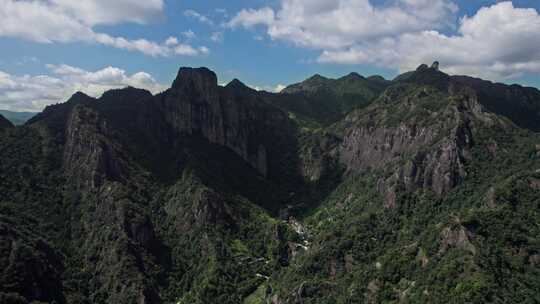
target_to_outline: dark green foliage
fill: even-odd
[[[348,113],[354,109],[359,108],[363,108],[370,104],[390,83],[381,77],[374,77],[365,78],[356,73],[352,73],[339,79],[330,79],[317,75],[314,76],[301,83],[289,86],[277,95],[267,95],[266,98],[270,102],[285,110],[294,114],[302,122],[308,122],[312,120],[319,124],[326,125],[333,123],[344,117]]]
[[[216,77],[206,69],[184,69],[172,89],[157,96],[132,88],[111,91],[95,100],[78,92],[67,103],[51,106],[24,125],[0,133],[0,303],[262,303],[355,303],[540,303],[540,139],[532,117],[506,108],[509,99],[520,95],[521,89],[511,86],[509,98],[497,99],[488,88],[474,89],[475,94],[465,94],[457,84],[464,82],[426,66],[390,82],[378,77],[365,78],[355,73],[336,80],[317,76],[285,90],[283,94],[257,93],[235,80],[224,88],[202,80]],[[436,128],[438,132],[429,144],[392,155],[392,161],[358,171],[348,167],[340,155],[345,136],[359,128],[394,130],[412,125],[415,131]],[[459,167],[464,173],[447,192],[437,193],[428,186],[392,183],[396,203],[388,206],[387,181],[407,171],[414,162],[418,171],[427,160],[420,157],[438,151],[440,142],[451,142],[436,157],[460,148]],[[166,116],[180,103],[194,113],[198,111],[209,120],[207,129],[196,129],[206,122],[195,120],[191,129],[174,129],[172,125],[186,123]],[[258,153],[259,144],[267,147],[268,174],[262,174],[249,158]],[[233,119],[220,126],[224,118],[204,107],[205,98],[215,98],[210,107],[223,107]],[[524,91],[529,110],[538,107],[537,92]],[[196,90],[207,85],[215,96]],[[226,138],[214,138],[223,125]],[[476,96],[485,109],[473,108]],[[458,133],[456,122],[471,132]],[[389,137],[385,145],[399,139]]]

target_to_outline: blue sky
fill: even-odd
[[[225,83],[236,78],[253,87],[269,90],[300,81],[316,73],[331,77],[338,77],[354,71],[366,76],[376,74],[391,78],[422,63],[440,59],[442,69],[452,74],[467,74],[498,81],[540,87],[540,0],[495,1],[487,0],[218,0],[211,1],[175,0],[148,0],[148,5],[132,0],[119,0],[114,4],[104,0],[87,0],[88,6],[77,4],[86,1],[63,0],[20,1],[0,0],[0,108],[15,110],[41,110],[45,105],[61,101],[77,88],[97,97],[105,89],[127,85],[138,85],[156,92],[168,86],[175,77],[179,66],[206,66],[218,73],[219,83]],[[145,43],[134,43],[143,38]]]

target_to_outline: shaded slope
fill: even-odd
[[[4,116],[0,115],[0,131],[6,129],[13,128],[13,124],[7,119]]]
[[[175,301],[182,296],[193,304],[218,295],[226,303],[236,303],[260,283],[260,279],[253,280],[255,273],[270,270],[260,259],[277,264],[277,257],[274,253],[283,241],[272,232],[280,224],[271,219],[268,212],[277,213],[287,197],[289,189],[301,181],[295,170],[295,126],[282,111],[268,104],[255,95],[217,86],[215,74],[205,69],[189,69],[183,68],[171,89],[155,97],[145,91],[129,88],[107,92],[99,99],[93,99],[81,93],[75,94],[67,103],[51,106],[18,130],[19,134],[3,142],[2,158],[14,161],[2,163],[2,212],[14,216],[16,222],[24,222],[26,217],[30,218],[26,228],[33,231],[45,224],[45,241],[65,255],[50,273],[61,274],[63,287],[56,287],[56,301],[103,303],[158,303]],[[2,285],[1,294],[23,301],[39,300],[50,301],[50,296],[36,296],[23,290]],[[244,292],[235,286],[216,286],[217,282],[227,283],[231,275],[246,283]],[[238,260],[253,259],[257,263],[247,266],[235,266],[230,260],[232,254],[239,254]],[[27,285],[48,288],[39,276],[21,283],[22,288]],[[214,269],[208,268],[208,259],[223,261]],[[248,236],[258,232],[266,238],[253,240]],[[12,149],[23,149],[28,152],[24,154],[13,153]],[[15,265],[23,265],[24,259],[14,259]],[[193,240],[201,240],[200,246],[193,246]],[[208,279],[217,281],[204,287]],[[37,185],[45,187],[42,194]],[[55,217],[45,216],[54,211]],[[190,268],[199,266],[199,272]],[[33,178],[23,182],[25,176]]]
[[[530,129],[537,132],[540,131],[540,92],[537,88],[524,87],[517,85],[508,85],[486,81],[480,79],[464,76],[451,76],[452,81],[466,85],[472,88],[476,91],[479,100],[481,104],[494,113],[507,117],[517,125],[524,128]]]
[[[310,156],[326,158],[319,165],[332,165],[332,158],[347,169],[342,182],[320,206],[308,214],[304,221],[311,235],[309,251],[297,255],[291,266],[274,275],[268,285],[272,287],[272,294],[266,298],[276,303],[348,303],[417,302],[445,303],[449,301],[480,303],[502,301],[519,302],[534,298],[538,292],[539,270],[537,261],[540,250],[537,234],[538,172],[540,168],[539,137],[530,131],[519,128],[504,116],[493,113],[481,104],[475,90],[465,85],[453,83],[447,77],[427,68],[408,74],[408,81],[401,80],[389,88],[369,107],[352,113],[325,133],[319,135],[340,143]],[[431,73],[441,77],[428,77]]]
[[[339,79],[331,79],[318,75],[313,76],[303,82],[286,87],[278,96],[269,96],[271,102],[286,110],[295,114],[301,119],[313,120],[324,125],[330,124],[344,117],[347,113],[356,108],[360,108],[366,106],[382,92],[390,83],[379,77],[372,77],[366,78],[356,73],[352,73]]]

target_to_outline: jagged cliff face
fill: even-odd
[[[479,102],[484,106],[486,110],[509,119],[515,124],[520,127],[533,130],[537,132],[540,131],[540,107],[537,101],[540,97],[540,93],[537,89],[533,88],[522,87],[518,85],[506,85],[499,83],[495,83],[475,78],[464,76],[451,76],[453,82],[461,84],[470,88],[475,91]]]
[[[369,111],[352,114],[344,120],[343,138],[340,153],[340,161],[351,171],[380,170],[391,176],[380,180],[378,186],[387,198],[387,206],[395,206],[395,187],[403,187],[410,191],[420,188],[433,190],[437,195],[443,195],[459,184],[466,177],[465,162],[471,161],[470,150],[474,141],[475,128],[480,124],[487,127],[500,122],[494,115],[484,112],[474,92],[452,85],[449,90],[443,94],[425,87],[420,89],[396,88],[403,91],[388,99],[395,92],[389,91],[383,96],[381,102],[374,105]],[[396,114],[401,118],[397,120],[391,116]],[[430,101],[428,108],[426,106],[425,101]]]
[[[289,133],[294,132],[292,124],[285,113],[268,105],[254,92],[246,91],[242,88],[235,90],[230,87],[223,88],[217,85],[217,77],[214,73],[206,69],[194,69],[182,68],[171,89],[159,96],[156,102],[166,121],[177,134],[200,135],[212,143],[227,147],[232,150],[245,160],[263,176],[271,175],[275,177],[283,173],[283,168],[278,167],[283,153],[276,149],[276,144],[286,141]]]
[[[467,177],[465,163],[473,161],[470,150],[473,146],[477,129],[484,128],[513,128],[508,122],[487,111],[479,101],[477,92],[459,82],[453,81],[434,67],[421,66],[417,71],[408,75],[406,80],[389,88],[368,108],[353,112],[333,127],[331,133],[324,135],[316,149],[311,151],[304,161],[306,176],[312,180],[316,180],[333,165],[332,160],[336,160],[350,173],[380,172],[382,176],[378,181],[377,187],[385,199],[385,207],[396,207],[396,189],[405,189],[412,192],[418,189],[428,189],[440,196],[447,193]]]
[[[424,65],[399,77],[367,108],[354,111],[324,132],[318,132],[310,137],[311,145],[302,158],[303,171],[310,180],[322,182],[327,178],[323,172],[331,172],[342,166],[345,182],[334,191],[311,219],[318,238],[314,238],[310,251],[286,275],[292,276],[270,300],[276,303],[318,302],[314,299],[350,299],[353,293],[368,303],[378,303],[389,297],[380,295],[385,291],[394,294],[391,298],[401,301],[424,302],[441,302],[462,297],[457,293],[449,293],[441,300],[437,281],[449,273],[430,281],[431,273],[439,272],[458,256],[463,258],[464,268],[483,273],[475,281],[489,289],[492,271],[479,265],[481,255],[498,245],[508,252],[498,258],[512,260],[514,252],[526,260],[535,259],[537,250],[522,244],[500,241],[493,245],[497,231],[488,232],[497,220],[491,218],[509,212],[503,198],[493,199],[496,190],[489,188],[503,176],[510,179],[502,184],[505,190],[519,195],[513,197],[525,213],[533,187],[530,180],[539,164],[535,153],[537,137],[527,130],[525,136],[519,127],[524,125],[515,112],[538,106],[528,89],[516,87],[513,95],[511,87],[484,82],[482,91],[461,77],[451,77],[438,71],[438,64],[429,67]],[[329,281],[328,285],[293,274],[308,269],[314,276]],[[488,96],[490,86],[505,93],[494,100]],[[511,107],[507,98],[517,101],[518,110],[504,111],[504,107]],[[409,235],[408,228],[417,226],[421,221],[425,226]],[[491,301],[491,296],[486,292],[479,301]],[[381,207],[387,211],[380,213],[366,211]],[[459,205],[467,211],[458,217]],[[409,270],[407,262],[416,265]],[[401,264],[393,259],[409,261]],[[466,299],[478,296],[469,294]],[[337,235],[340,241],[332,241]],[[526,233],[535,233],[533,228]]]
[[[538,279],[537,208],[539,191],[540,145],[530,113],[526,124],[519,121],[521,110],[538,108],[537,91],[493,84],[443,74],[436,65],[424,65],[391,81],[351,74],[334,81],[317,75],[278,94],[254,91],[236,80],[224,87],[217,85],[216,74],[207,69],[182,68],[170,89],[156,96],[135,88],[109,91],[97,100],[78,92],[66,103],[51,106],[24,125],[0,136],[0,191],[0,303],[48,302],[73,303],[321,303],[354,299],[363,302],[405,301],[438,303],[448,299],[476,298],[478,303],[510,298],[517,293],[500,287]],[[528,270],[516,272],[491,264],[493,260],[502,261]],[[519,100],[518,112],[508,110],[507,100]],[[506,97],[494,100],[491,86]],[[503,283],[495,283],[501,272],[506,274]],[[328,120],[323,116],[335,105]],[[537,292],[533,284],[525,292]]]
[[[224,252],[215,248],[232,233],[243,230],[249,215],[241,215],[252,207],[241,207],[244,203],[221,192],[231,191],[245,179],[244,187],[264,187],[240,191],[249,197],[263,195],[270,190],[270,184],[288,182],[287,175],[295,176],[294,157],[289,156],[295,148],[295,127],[284,112],[266,103],[253,91],[246,90],[240,83],[238,87],[219,87],[214,73],[205,69],[181,69],[171,89],[155,97],[145,91],[129,88],[107,92],[97,100],[80,93],[75,94],[67,103],[49,107],[29,122],[28,129],[59,145],[54,151],[41,151],[55,154],[55,164],[62,171],[56,173],[67,182],[57,193],[68,205],[66,231],[67,237],[66,258],[54,265],[52,276],[62,272],[65,266],[69,269],[68,284],[63,293],[58,289],[57,297],[41,294],[39,290],[47,287],[39,276],[21,284],[38,284],[37,291],[12,290],[29,299],[53,299],[71,302],[84,298],[93,303],[159,303],[176,299],[183,295],[161,294],[159,286],[177,283],[168,280],[175,278],[188,284],[206,272],[202,268],[198,274],[187,268],[186,263],[198,264],[205,259],[223,259]],[[238,177],[240,181],[225,181],[218,192],[200,183],[198,176],[209,182],[229,168],[239,171],[224,174]],[[188,253],[172,256],[171,253],[189,245],[190,240],[204,238]],[[270,202],[275,192],[263,200],[271,210],[279,207],[281,200]],[[91,278],[82,292],[75,288],[81,277]],[[279,245],[279,241],[268,231],[267,236]],[[269,223],[261,222],[262,227],[273,229]],[[159,221],[159,237],[154,222]],[[208,275],[219,277],[218,273],[209,271]],[[249,271],[255,271],[265,264],[258,265]],[[171,186],[170,182],[175,179],[180,180]],[[231,190],[223,189],[229,183]],[[44,257],[39,263],[48,263]]]
[[[64,163],[65,173],[68,179],[72,180],[77,188],[86,189],[94,189],[102,186],[105,180],[118,180],[121,174],[120,169],[117,163],[118,158],[115,154],[114,148],[107,137],[109,134],[107,122],[102,118],[98,112],[89,107],[82,105],[76,105],[72,110],[69,116],[66,133],[66,143],[64,153]]]

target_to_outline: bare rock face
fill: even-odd
[[[465,176],[464,163],[469,156],[469,150],[472,144],[471,118],[478,109],[475,108],[477,104],[462,96],[451,101],[438,112],[434,113],[434,118],[430,124],[415,120],[403,120],[396,126],[378,125],[368,117],[360,123],[346,130],[341,149],[340,160],[350,171],[359,172],[370,170],[380,170],[392,168],[393,173],[387,178],[379,181],[379,191],[386,197],[387,207],[393,207],[395,203],[395,187],[400,185],[409,190],[420,188],[429,189],[439,195],[445,194],[459,183]]]
[[[415,151],[420,146],[425,145],[435,138],[436,135],[435,130],[425,127],[418,128],[416,125],[409,126],[404,124],[396,128],[380,127],[370,126],[367,124],[358,128],[352,128],[347,130],[342,144],[342,149],[340,154],[342,163],[346,164],[349,169],[355,171],[359,171],[369,169],[377,169],[396,159],[400,154],[411,153]]]
[[[360,116],[353,113],[346,118],[338,152],[339,161],[350,172],[383,171],[385,176],[379,179],[377,187],[385,201],[385,207],[392,208],[396,206],[398,190],[413,191],[417,189],[428,189],[440,196],[445,194],[458,185],[466,177],[465,164],[471,159],[470,150],[474,142],[475,127],[482,125],[486,127],[505,123],[493,114],[485,112],[474,91],[462,85],[451,83],[446,85],[448,92],[444,100],[438,100],[439,107],[425,111],[425,114],[407,115],[408,112],[417,113],[421,99],[432,99],[441,97],[432,97],[433,91],[425,89],[415,95],[405,95],[397,89],[389,90],[382,95],[380,101],[385,104],[373,104],[371,111],[365,111]],[[381,123],[393,112],[402,113],[403,118],[397,123]]]
[[[179,134],[200,135],[212,143],[228,147],[240,156],[264,176],[268,176],[275,149],[275,138],[283,138],[289,124],[287,115],[281,111],[268,106],[251,91],[238,89],[241,84],[236,83],[225,88],[218,86],[215,73],[205,68],[194,69],[188,68],[181,68],[171,90],[158,97],[157,102],[168,124]]]
[[[468,252],[474,255],[476,252],[476,247],[471,243],[472,234],[466,229],[463,226],[459,225],[456,227],[448,227],[444,229],[441,233],[441,245],[438,254],[441,255],[445,253],[452,248],[457,248]]]
[[[519,127],[530,129],[536,132],[540,131],[540,103],[537,102],[540,100],[540,92],[536,88],[524,87],[517,85],[507,85],[465,76],[451,76],[452,82],[470,87],[475,91],[478,97],[478,102],[490,112],[506,117]]]
[[[314,137],[313,142],[309,145],[307,145],[301,155],[300,172],[305,179],[312,182],[317,181],[336,170],[335,165],[335,161],[337,158],[339,150],[340,139],[330,134],[326,134],[321,137]]]
[[[330,168],[331,160],[337,158],[340,164],[344,166],[349,173],[359,173],[373,171],[381,171],[386,172],[378,182],[377,188],[384,198],[386,208],[396,207],[398,189],[413,191],[417,189],[428,189],[441,196],[448,192],[460,183],[466,175],[465,163],[470,157],[470,149],[473,143],[473,122],[485,117],[481,109],[474,100],[474,96],[456,95],[454,99],[450,99],[437,111],[432,113],[433,118],[427,122],[414,117],[408,120],[403,120],[396,124],[377,123],[386,115],[386,110],[375,107],[372,112],[359,117],[353,113],[346,118],[342,138],[336,138],[331,141],[319,139],[320,143],[311,145],[309,151],[303,159],[303,173],[309,180],[317,180]],[[414,111],[416,106],[414,100],[396,101],[399,96],[393,96],[389,102],[396,102],[401,112]]]
[[[536,190],[540,190],[540,179],[536,178],[530,178],[529,180],[529,184],[532,189]]]
[[[66,133],[66,142],[64,154],[64,165],[66,174],[70,180],[76,184],[78,188],[97,188],[103,184],[105,178],[114,179],[120,175],[120,171],[114,149],[109,143],[106,137],[108,130],[107,122],[101,118],[98,112],[84,105],[78,105],[73,108],[70,116]]]
[[[81,221],[83,242],[79,245],[84,254],[83,263],[94,279],[92,293],[89,297],[92,302],[104,301],[114,303],[159,303],[160,301],[156,291],[147,280],[145,272],[152,267],[159,245],[156,239],[153,224],[141,205],[140,196],[134,193],[138,190],[133,189],[126,177],[137,178],[130,170],[125,150],[112,133],[110,123],[98,109],[88,105],[78,104],[73,107],[69,116],[66,129],[63,161],[64,173],[69,183],[68,189],[80,193],[82,218],[74,220]]]
[[[428,66],[425,64],[421,64],[421,65],[417,67],[416,71],[421,72],[419,71],[424,71],[428,69]]]
[[[272,296],[269,300],[269,303],[274,304],[281,304],[283,303],[280,299],[278,295],[276,295]]]
[[[170,92],[160,104],[167,121],[177,132],[191,134],[200,134],[206,138],[212,143],[225,144],[225,137],[226,131],[223,127],[224,123],[220,101],[219,91],[216,74],[204,68],[197,69],[181,68]]]
[[[419,262],[423,269],[425,267],[429,264],[429,259],[424,249],[423,248],[419,248],[416,256],[416,260]]]

